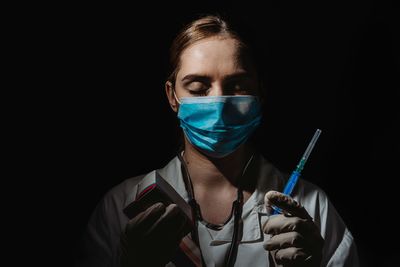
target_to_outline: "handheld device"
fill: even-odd
[[[139,183],[138,188],[138,193],[135,200],[123,209],[124,214],[131,219],[141,212],[145,210],[155,203],[160,202],[167,206],[168,205],[174,203],[180,208],[183,213],[187,218],[188,224],[193,224],[194,220],[193,219],[192,211],[190,206],[175,190],[156,170],[154,174],[148,175]]]

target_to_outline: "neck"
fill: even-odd
[[[187,165],[191,178],[194,187],[212,188],[233,187],[231,186],[238,187],[243,169],[250,159],[252,152],[248,146],[242,145],[233,153],[223,158],[212,158],[205,155],[200,152],[191,144],[190,144],[185,137],[185,147],[183,159],[184,159]]]

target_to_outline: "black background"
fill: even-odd
[[[394,261],[395,245],[389,245],[390,240],[397,241],[398,226],[394,217],[397,190],[392,185],[398,178],[398,140],[399,66],[398,11],[389,1],[339,1],[323,4],[312,3],[283,6],[270,1],[217,2],[188,2],[161,4],[154,2],[127,5],[107,4],[61,4],[39,7],[21,27],[22,42],[20,52],[31,75],[26,82],[34,84],[20,105],[26,107],[20,134],[24,142],[26,168],[33,173],[33,184],[40,186],[41,205],[45,214],[51,216],[40,227],[53,236],[43,249],[53,251],[52,256],[68,264],[92,210],[105,192],[125,179],[164,166],[175,154],[179,129],[175,115],[169,107],[164,91],[169,46],[174,36],[181,26],[201,13],[217,13],[238,16],[254,25],[257,37],[268,50],[266,58],[268,96],[264,124],[259,130],[259,147],[263,154],[279,168],[287,172],[294,168],[316,128],[322,129],[322,134],[303,172],[304,178],[320,186],[328,195],[355,237],[363,266],[390,266]]]

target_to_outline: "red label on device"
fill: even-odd
[[[154,184],[150,185],[143,190],[137,197],[136,200],[140,200],[146,193],[156,187],[156,186],[155,182]]]

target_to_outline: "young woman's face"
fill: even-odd
[[[244,64],[244,60],[240,60],[238,42],[231,38],[214,37],[202,40],[192,45],[183,51],[181,57],[180,68],[176,76],[175,91],[178,98],[184,97],[207,96],[236,95],[257,95],[258,89],[257,77],[253,68],[248,64]]]

